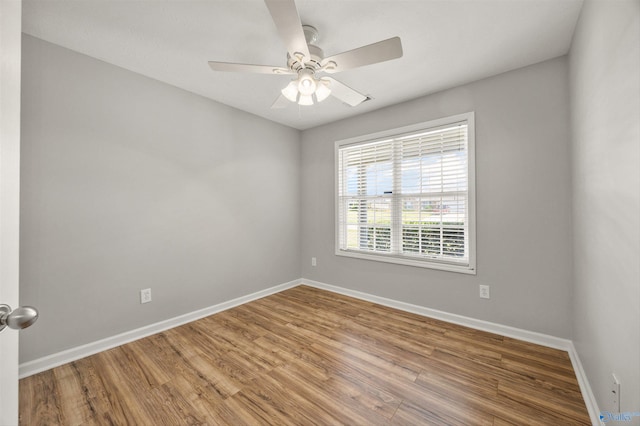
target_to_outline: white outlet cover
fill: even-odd
[[[479,288],[479,294],[480,298],[484,298],[489,299],[490,297],[490,286],[488,285],[480,285]]]
[[[612,374],[612,377],[611,392],[613,408],[614,412],[619,413],[620,411],[620,384],[615,374]]]
[[[140,290],[140,303],[142,304],[151,302],[152,298],[151,297],[151,288],[147,289]]]

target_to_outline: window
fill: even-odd
[[[475,274],[474,139],[474,113],[469,113],[366,136],[336,142],[336,254],[346,256]]]

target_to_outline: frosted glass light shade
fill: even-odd
[[[282,95],[287,99],[292,102],[297,102],[298,92],[298,82],[297,80],[293,80],[283,89],[281,91]]]
[[[301,94],[298,103],[299,105],[308,106],[313,105],[314,103],[311,95],[307,95]]]
[[[316,98],[318,102],[322,102],[324,100],[331,94],[331,90],[329,88],[329,82],[324,80],[319,80],[317,86],[317,88],[315,92]]]

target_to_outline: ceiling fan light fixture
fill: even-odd
[[[318,102],[322,102],[324,100],[331,94],[331,90],[329,87],[329,82],[325,80],[321,79],[317,81],[317,88],[315,92],[316,98]]]
[[[281,91],[282,95],[287,99],[292,102],[297,102],[298,98],[298,82],[297,80],[293,80],[283,89]]]
[[[317,102],[325,100],[331,93],[329,86],[330,82],[325,79],[316,79],[312,70],[304,69],[299,72],[297,79],[290,82],[285,88],[281,90],[282,95],[288,100],[303,106],[309,106],[314,105],[314,95]]]

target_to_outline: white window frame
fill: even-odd
[[[337,141],[335,143],[335,168],[334,172],[335,186],[335,255],[368,260],[392,263],[476,275],[476,249],[475,168],[475,136],[474,111],[457,115],[375,133]],[[461,122],[467,122],[467,167],[468,187],[467,191],[468,259],[468,264],[456,264],[430,260],[425,258],[421,259],[395,254],[372,253],[355,250],[344,250],[340,248],[340,204],[339,195],[340,149],[347,146],[363,144],[401,136],[410,133],[414,133]],[[392,226],[397,226],[398,220],[392,220]],[[394,234],[398,235],[397,229]]]

